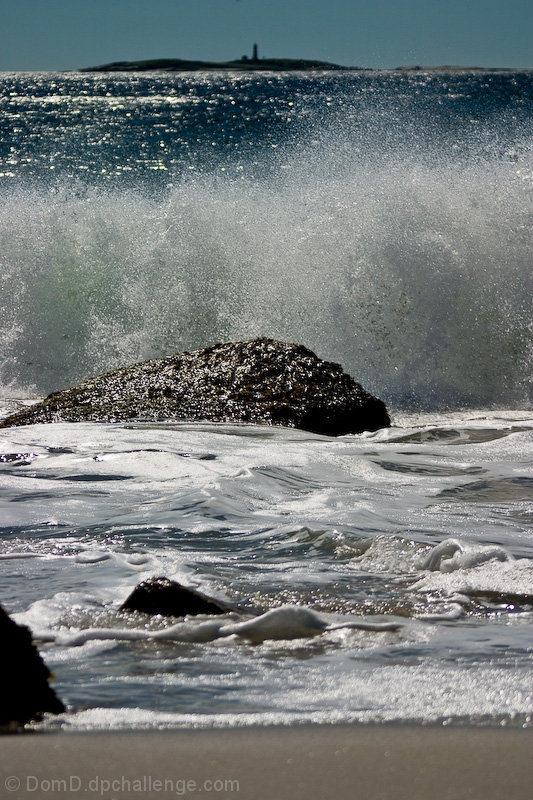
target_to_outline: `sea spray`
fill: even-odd
[[[529,243],[526,232],[526,192],[504,168],[473,170],[455,180],[438,170],[409,171],[398,164],[394,173],[368,170],[342,182],[308,180],[303,198],[301,186],[246,185],[205,178],[184,183],[160,198],[92,189],[81,195],[67,190],[51,196],[36,190],[16,192],[2,200],[2,383],[20,388],[33,385],[39,395],[122,364],[222,341],[264,335],[308,344],[324,357],[342,362],[345,368],[396,406],[511,405],[526,403],[531,348]]]
[[[0,404],[6,415],[25,389],[40,395],[111,367],[225,339],[247,339],[259,334],[300,341],[346,369],[393,409],[393,428],[335,439],[283,427],[202,423],[60,423],[33,425],[0,431],[0,583],[4,607],[45,640],[39,644],[68,712],[55,723],[67,728],[180,727],[384,721],[531,727],[532,562],[531,557],[531,411],[488,408],[526,403],[530,368],[530,230],[532,73],[433,74],[419,72],[326,75],[158,75],[0,74],[0,363]],[[260,617],[238,635],[244,611],[221,638],[210,623],[127,616],[119,608],[138,583],[159,574]],[[301,639],[276,637],[293,617],[292,609],[327,623],[327,630]],[[415,406],[454,407],[452,412],[410,413]],[[384,622],[398,631],[367,628]],[[458,411],[457,404],[485,406]]]
[[[220,342],[263,336],[304,343],[326,359],[336,361],[394,408],[522,407],[531,403],[529,379],[532,358],[530,241],[531,143],[524,120],[524,99],[511,76],[503,88],[477,76],[448,77],[444,93],[437,77],[398,78],[350,77],[283,84],[282,79],[191,79],[186,87],[166,76],[151,79],[141,93],[141,78],[69,77],[51,92],[65,119],[61,135],[65,154],[37,144],[24,132],[20,148],[34,154],[32,172],[22,157],[0,203],[0,383],[5,393],[42,395],[120,365]],[[33,114],[51,114],[45,85],[32,98]],[[94,152],[106,166],[95,175]],[[45,180],[41,163],[51,166]]]

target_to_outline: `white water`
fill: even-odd
[[[531,256],[527,182],[521,183],[514,166],[489,164],[456,172],[439,165],[425,169],[401,162],[388,169],[356,166],[342,180],[293,164],[277,183],[242,183],[213,179],[196,180],[173,188],[161,198],[150,198],[131,192],[62,190],[52,194],[23,189],[1,200],[0,234],[4,299],[2,310],[3,395],[29,390],[41,395],[117,365],[221,341],[238,340],[260,335],[306,343],[322,357],[339,362],[365,386],[392,405],[435,407],[503,405],[516,407],[530,402],[531,326]]]
[[[393,429],[332,440],[303,432],[238,425],[59,424],[0,430],[0,603],[37,638],[68,712],[43,727],[98,728],[404,720],[531,725],[532,560],[531,271],[531,84],[529,75],[345,75],[335,76],[0,76],[0,185],[0,403],[2,416],[9,408],[120,364],[223,341],[262,335],[300,342],[341,365],[392,409]],[[171,619],[124,616],[117,609],[137,582],[161,574],[235,605],[235,611],[221,618]]]
[[[425,120],[416,133],[406,108],[389,128],[386,124],[387,105],[372,109],[370,129],[361,134],[359,112],[336,111],[327,122],[314,111],[307,120],[303,103],[297,131],[283,146],[258,144],[254,157],[237,149],[222,162],[205,161],[188,175],[158,160],[165,180],[135,185],[84,181],[82,167],[91,163],[91,147],[77,156],[78,175],[43,182],[22,177],[4,190],[0,203],[0,395],[46,394],[111,367],[218,342],[265,336],[304,343],[325,358],[342,363],[363,385],[395,407],[440,410],[462,407],[531,407],[532,342],[531,199],[533,169],[530,137],[519,127],[501,129],[485,121],[474,149],[466,126],[455,143]],[[151,163],[141,149],[133,160],[131,150],[117,155],[138,167]],[[79,108],[84,110],[87,100],[73,97],[65,111],[65,121]],[[84,135],[100,136],[97,110]]]
[[[303,721],[466,720],[480,723],[529,725],[533,572],[530,558],[532,419],[526,413],[508,412],[490,416],[480,413],[398,418],[392,430],[334,439],[296,431],[246,426],[188,424],[134,425],[58,424],[1,431],[1,515],[3,528],[0,582],[3,603],[33,631],[69,711],[51,723],[77,728],[292,723]],[[135,585],[149,575],[165,575],[236,605],[232,614],[181,620],[118,615],[117,608]]]

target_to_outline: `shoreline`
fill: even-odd
[[[478,800],[500,800],[505,796],[518,800],[529,798],[533,771],[530,758],[533,742],[532,729],[391,725],[349,725],[175,730],[171,731],[139,731],[6,734],[0,738],[3,756],[0,777],[1,796],[32,797],[130,797],[159,798],[205,794],[242,800],[322,800],[326,797],[401,800]]]

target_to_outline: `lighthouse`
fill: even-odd
[[[253,62],[257,62],[258,60],[258,46],[255,42],[253,46],[253,51],[252,60]]]

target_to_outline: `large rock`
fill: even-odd
[[[391,425],[384,403],[369,394],[337,364],[324,361],[303,346],[261,338],[252,341],[214,345],[197,351],[183,353],[122,368],[88,380],[75,387],[51,394],[46,399],[3,420],[0,427],[59,421],[123,421],[137,418],[148,420],[198,420],[280,425],[331,435],[371,431]]]
[[[230,609],[217,601],[206,597],[195,590],[188,589],[180,584],[164,577],[156,577],[145,580],[134,589],[119,609],[123,611],[138,611],[149,614],[157,614],[180,617],[188,615],[211,614],[226,614]]]
[[[14,622],[0,606],[0,619],[1,667],[2,681],[0,685],[0,726],[20,725],[41,718],[45,712],[57,714],[64,712],[65,708],[48,683],[50,674],[33,642],[29,629]]]

